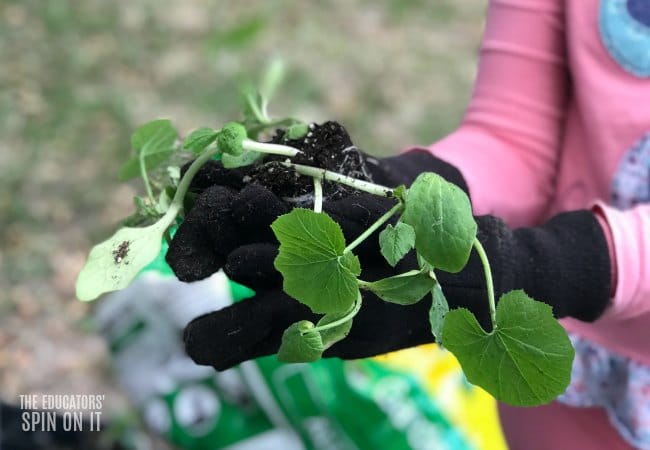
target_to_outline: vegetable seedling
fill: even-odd
[[[273,221],[271,228],[280,245],[274,264],[283,277],[283,290],[321,316],[316,324],[306,320],[297,321],[285,330],[278,353],[278,359],[288,362],[311,362],[319,359],[327,348],[346,337],[363,305],[362,291],[369,291],[384,301],[409,306],[432,295],[429,320],[435,340],[456,355],[469,381],[484,388],[496,398],[510,404],[527,406],[548,403],[565,390],[570,378],[573,350],[565,331],[553,317],[550,307],[531,298],[520,289],[506,293],[496,303],[488,258],[476,235],[477,229],[468,197],[461,189],[434,173],[423,173],[409,186],[383,186],[323,168],[297,163],[292,160],[302,151],[284,143],[267,143],[254,140],[259,134],[279,126],[283,127],[287,143],[309,137],[309,126],[293,118],[273,120],[267,114],[268,99],[248,92],[245,96],[248,114],[242,122],[229,122],[219,130],[204,126],[190,133],[181,146],[176,143],[176,132],[168,120],[158,120],[142,125],[131,138],[134,155],[119,172],[124,179],[141,174],[148,197],[136,200],[140,222],[151,223],[145,227],[123,227],[107,240],[93,248],[77,280],[76,293],[79,300],[90,301],[107,292],[124,288],[159,253],[161,240],[169,228],[182,218],[191,180],[205,163],[218,156],[226,169],[259,164],[270,154],[282,157],[279,165],[313,180],[313,209],[297,207]],[[395,200],[393,206],[350,243],[346,243],[340,226],[322,210],[323,183],[327,181]],[[450,310],[434,271],[458,272],[464,268],[472,251],[476,251],[484,268],[492,331],[483,330],[472,313],[465,309]],[[356,247],[380,229],[379,240],[381,254],[393,268],[411,250],[417,254],[420,268],[379,280],[369,281],[358,279],[362,271],[360,260],[354,253]],[[178,168],[172,165],[167,172],[177,176],[156,195],[148,176],[181,147],[189,151],[196,157],[182,177],[178,177]],[[276,83],[272,80],[267,83],[268,90]]]

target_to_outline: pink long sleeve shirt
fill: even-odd
[[[562,211],[590,208],[604,219],[602,223],[609,238],[616,282],[611,304],[603,317],[591,324],[568,319],[562,321],[567,331],[650,372],[650,154],[650,0],[491,0],[473,96],[461,125],[454,133],[429,147],[434,154],[458,167],[468,183],[475,214],[496,214],[512,226],[536,225]],[[631,440],[612,425],[612,413],[601,408],[573,408],[556,402],[542,408],[516,408],[500,406],[502,426],[512,449],[600,449],[629,448]],[[644,399],[637,399],[634,407],[650,409],[650,378]]]

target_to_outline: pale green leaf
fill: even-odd
[[[457,186],[446,181],[436,173],[421,173],[410,187],[406,196],[405,209],[401,220],[414,228],[416,233],[415,246],[417,252],[435,267],[450,272],[459,272],[467,262],[476,234],[477,227],[473,217],[470,203],[466,194]]]
[[[500,401],[516,406],[535,406],[549,403],[564,391],[569,384],[574,351],[566,332],[553,316],[551,307],[528,297],[522,290],[507,292],[498,302],[496,313],[497,328],[490,333],[485,332],[471,313],[465,309],[452,310],[446,316],[442,334],[444,346],[457,357],[468,380],[483,388]]]
[[[244,105],[243,111],[244,121],[247,125],[255,128],[263,124],[262,110],[263,108],[263,101],[259,93],[253,84],[249,82],[245,82],[240,86],[240,90]]]
[[[442,333],[445,316],[449,311],[448,303],[441,288],[439,283],[436,283],[432,290],[432,305],[429,312],[429,320],[433,336],[438,343],[442,346]]]
[[[268,103],[280,85],[286,74],[286,66],[281,59],[274,59],[269,65],[260,84],[259,92],[265,103]]]
[[[309,127],[308,124],[300,122],[302,123],[296,123],[288,127],[285,136],[286,139],[291,140],[295,140],[303,138],[309,131]]]
[[[283,286],[285,292],[311,308],[313,312],[324,314],[348,311],[357,298],[359,291],[356,277],[360,274],[361,270],[358,258],[351,253],[344,254],[345,242],[340,226],[325,213],[317,213],[307,209],[297,208],[275,220],[271,226],[280,244],[279,253],[274,263],[277,270],[282,274],[284,279]]]
[[[277,356],[279,361],[290,363],[312,362],[321,358],[324,348],[321,336],[319,332],[309,331],[314,328],[314,324],[308,321],[304,320],[293,324],[286,329],[283,334],[281,344]]]
[[[380,251],[389,264],[393,267],[415,246],[415,230],[409,225],[399,221],[394,228],[390,223],[379,235]]]
[[[138,128],[133,134],[131,138],[131,144],[134,151],[134,156],[125,163],[120,170],[119,177],[122,180],[127,180],[141,175],[141,167],[144,163],[144,168],[147,172],[157,167],[169,158],[174,151],[174,144],[177,137],[177,133],[169,120],[160,119],[152,121],[145,124]]]
[[[142,228],[134,228],[126,227],[119,230],[109,239],[93,247],[84,266],[78,276],[76,283],[76,294],[79,300],[86,301],[95,300],[100,294],[125,288],[146,265],[156,258],[160,251],[162,236],[166,228],[164,224],[156,223],[150,226]]]
[[[428,273],[414,270],[395,276],[386,278],[373,282],[363,282],[362,287],[371,291],[379,297],[386,301],[403,305],[410,305],[418,302],[429,292],[433,289],[436,281],[430,277]]]
[[[217,139],[218,130],[208,127],[201,127],[191,132],[186,138],[182,147],[195,153],[200,153]]]

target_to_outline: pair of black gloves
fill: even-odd
[[[196,363],[224,370],[246,360],[278,352],[283,331],[292,323],[306,319],[316,322],[317,318],[309,309],[283,292],[281,275],[272,267],[279,246],[269,226],[278,216],[289,211],[291,206],[262,186],[245,183],[246,170],[226,170],[217,162],[210,162],[193,180],[192,189],[200,194],[174,237],[166,258],[181,281],[194,281],[204,278],[222,268],[231,279],[255,290],[254,297],[197,318],[186,326],[184,337],[187,353]],[[496,296],[513,289],[522,289],[531,296],[550,305],[557,319],[569,316],[584,321],[594,321],[603,313],[609,302],[610,280],[610,263],[607,242],[600,224],[590,211],[582,210],[557,215],[542,226],[512,230],[499,218],[492,216],[476,216],[479,240],[485,248],[491,266]],[[363,307],[355,318],[349,336],[327,349],[324,355],[350,359],[372,356],[434,341],[428,320],[431,295],[414,305],[402,306],[384,302],[365,290]],[[409,185],[421,172],[434,172],[469,192],[460,171],[423,150],[415,150],[398,156],[381,159],[364,157],[373,182],[387,186]],[[437,276],[451,309],[464,306],[474,313],[483,327],[489,329],[490,321],[483,267],[473,250],[467,266],[456,275],[438,271]],[[323,210],[339,223],[348,242],[355,238],[392,206],[396,201],[363,193],[358,193],[336,200],[325,200]],[[378,240],[375,234],[355,250],[363,266],[362,279],[370,281],[403,272],[416,267],[415,255],[408,255],[394,268],[389,266],[379,252]]]

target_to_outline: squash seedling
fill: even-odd
[[[565,331],[554,318],[550,307],[531,298],[520,289],[506,293],[496,303],[488,258],[476,235],[477,229],[468,197],[461,189],[434,173],[423,173],[409,186],[383,186],[343,173],[298,162],[302,151],[287,144],[308,138],[313,127],[293,118],[273,120],[267,114],[268,97],[246,94],[248,116],[241,122],[230,122],[218,130],[208,127],[198,128],[186,138],[182,146],[196,157],[181,178],[177,166],[167,168],[171,182],[156,195],[147,174],[160,167],[177,149],[176,132],[167,120],[153,121],[139,128],[133,135],[132,144],[135,154],[122,169],[123,179],[140,173],[146,186],[147,198],[137,200],[139,223],[151,223],[144,227],[125,226],[104,242],[94,247],[77,279],[76,292],[79,300],[90,301],[107,292],[124,288],[160,251],[162,239],[168,229],[182,217],[187,193],[192,179],[203,165],[215,157],[220,157],[225,168],[232,168],[262,164],[269,155],[275,155],[275,164],[296,174],[296,179],[311,178],[311,208],[297,207],[273,221],[271,228],[280,245],[274,264],[283,277],[283,291],[321,316],[317,323],[301,320],[287,327],[277,357],[285,362],[308,362],[318,360],[329,346],[345,338],[363,304],[362,291],[370,291],[386,302],[408,306],[432,295],[429,319],[434,338],[457,357],[469,381],[484,388],[496,398],[508,404],[526,406],[548,403],[565,390],[570,378],[573,350]],[[394,205],[355,239],[347,244],[339,225],[322,210],[324,182],[394,199]],[[492,328],[490,332],[483,330],[472,313],[464,308],[450,310],[434,271],[459,272],[467,264],[471,251],[476,251],[483,266]],[[354,252],[356,247],[380,229],[379,242],[382,256],[393,267],[408,253],[415,250],[419,264],[418,269],[375,281],[360,280],[361,262]],[[280,142],[260,142],[253,138],[276,127],[282,127]]]

